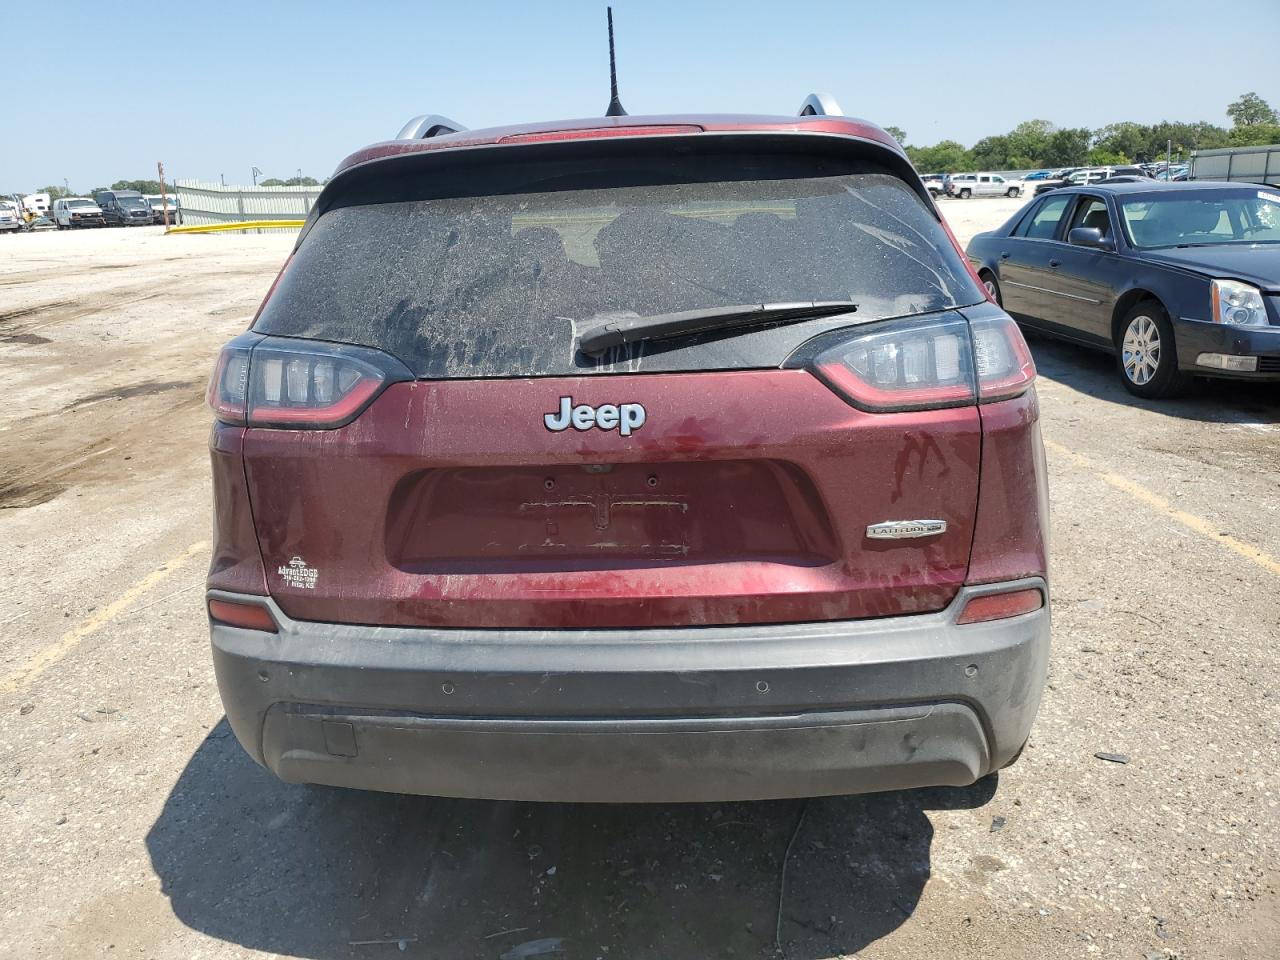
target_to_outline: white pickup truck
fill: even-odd
[[[987,172],[951,174],[948,195],[959,198],[1006,196],[1011,198],[1020,196],[1024,187],[1023,181],[1016,179],[1009,179],[997,174]]]
[[[18,204],[8,200],[0,199],[0,232],[16,232],[22,229],[24,221],[18,208]]]

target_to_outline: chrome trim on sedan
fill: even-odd
[[[1099,304],[1103,301],[1070,294],[1046,288],[1005,280],[1004,286],[1012,286],[1051,294],[1065,298],[1095,304]]]

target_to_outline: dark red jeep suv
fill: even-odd
[[[474,131],[444,121],[412,124],[404,137],[354,153],[327,184],[250,330],[224,347],[210,386],[216,539],[207,595],[217,678],[230,723],[246,751],[285,780],[445,796],[574,801],[690,801],[840,794],[972,782],[1014,761],[1026,740],[1042,693],[1049,647],[1045,471],[1031,356],[1013,321],[987,298],[903,152],[879,127],[813,108],[796,117],[624,116]]]

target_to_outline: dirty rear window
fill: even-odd
[[[545,187],[488,195],[403,198],[338,206],[317,219],[255,325],[258,332],[358,344],[388,351],[424,378],[512,377],[777,366],[797,344],[834,324],[829,320],[786,327],[634,344],[591,358],[577,349],[578,334],[617,314],[649,315],[738,304],[849,299],[858,304],[856,322],[941,310],[982,299],[953,247],[923,201],[901,179],[876,166],[814,164],[813,177],[794,159],[745,158],[712,164],[664,158],[650,167],[632,162],[615,172],[597,167],[572,177],[547,169],[524,184]]]

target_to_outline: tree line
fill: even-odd
[[[1030,169],[1151,162],[1162,160],[1171,141],[1174,158],[1185,160],[1193,150],[1273,144],[1280,144],[1280,114],[1255,93],[1250,91],[1225,108],[1234,125],[1229,129],[1206,122],[1115,123],[1095,130],[1084,128],[1060,128],[1045,119],[1024,121],[1007,134],[984,137],[968,149],[955,140],[945,140],[931,146],[908,145],[906,131],[892,125],[885,128],[904,148],[915,167],[922,173]],[[119,180],[108,187],[96,187],[84,195],[59,186],[46,186],[32,192],[49,194],[52,199],[82,195],[91,197],[104,190],[135,190],[144,194],[161,194],[160,185],[156,180]],[[317,186],[321,182],[307,175],[283,179],[271,178],[261,181],[258,186]]]
[[[1084,128],[1060,128],[1045,120],[1024,121],[1007,134],[984,137],[970,148],[950,139],[927,147],[907,144],[907,134],[898,127],[885,128],[901,143],[916,169],[922,172],[961,172],[979,170],[1006,170],[1152,162],[1164,159],[1170,140],[1174,157],[1185,161],[1192,150],[1261,145],[1280,143],[1280,114],[1255,93],[1246,93],[1226,108],[1234,126],[1229,129],[1206,122],[1115,123],[1095,130]]]

